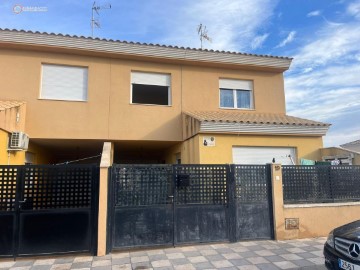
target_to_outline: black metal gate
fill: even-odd
[[[235,232],[236,241],[240,240],[273,239],[274,235],[273,222],[272,195],[271,178],[271,169],[270,165],[233,165],[235,176],[234,178],[235,182],[235,212],[234,214],[236,227]]]
[[[271,187],[269,178],[270,166],[201,165],[114,165],[111,169],[109,182],[108,250],[136,247],[157,246],[155,245],[168,246],[192,243],[201,243],[225,241],[235,241],[243,239],[269,239],[273,237],[272,220]]]
[[[83,165],[66,165],[62,166],[50,165],[37,165],[35,166],[0,166],[0,256],[18,256],[76,252],[95,252],[97,235],[97,222],[98,186],[99,172],[97,166]]]

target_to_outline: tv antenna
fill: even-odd
[[[197,30],[201,43],[201,49],[203,49],[203,41],[204,39],[210,42],[212,42],[212,40],[208,35],[207,29],[206,26],[203,26],[202,23],[200,23],[197,28]]]
[[[106,4],[101,6],[97,5],[96,6],[96,1],[93,2],[92,11],[91,28],[91,34],[93,38],[94,27],[99,28],[100,28],[100,23],[98,19],[95,19],[94,15],[94,11],[99,17],[99,11],[103,9],[111,9],[111,4]]]

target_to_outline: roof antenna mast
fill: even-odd
[[[197,28],[197,30],[201,43],[201,49],[203,49],[203,41],[204,39],[210,42],[212,42],[212,40],[208,35],[207,29],[206,26],[203,26],[202,23],[200,23]]]
[[[103,9],[111,9],[111,4],[106,4],[101,6],[97,5],[96,4],[95,0],[93,3],[92,10],[91,28],[91,34],[92,38],[94,37],[93,32],[94,34],[94,28],[100,28],[100,23],[94,16],[94,11],[99,17],[99,11]]]

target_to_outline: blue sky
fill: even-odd
[[[98,0],[97,5],[101,6],[111,2],[112,10],[102,10],[98,19],[102,27],[94,31],[95,37],[190,47],[200,47],[200,42],[196,31],[197,25],[201,23],[207,26],[208,34],[212,39],[212,43],[206,42],[204,48],[221,50],[294,57],[293,62],[289,71],[285,72],[285,86],[287,114],[300,117],[331,123],[332,127],[324,139],[325,146],[336,146],[351,141],[360,139],[360,0],[233,0],[143,0],[121,1]],[[1,0],[0,5],[0,28],[20,29],[45,32],[87,36],[91,36],[91,8],[94,1],[86,0],[46,0],[25,0],[7,1]],[[40,12],[23,11],[17,15],[13,10],[15,5],[26,7],[39,7],[47,10]]]

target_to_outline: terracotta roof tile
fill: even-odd
[[[1,101],[0,99],[0,111],[6,111],[4,110],[20,106],[21,105],[26,103],[22,101]]]
[[[296,117],[290,116],[283,114],[257,113],[250,113],[235,111],[237,112],[229,111],[192,111],[190,112],[183,112],[186,114],[200,121],[227,122],[245,123],[252,124],[260,124],[283,125],[310,126],[330,126],[330,124],[315,121]]]

